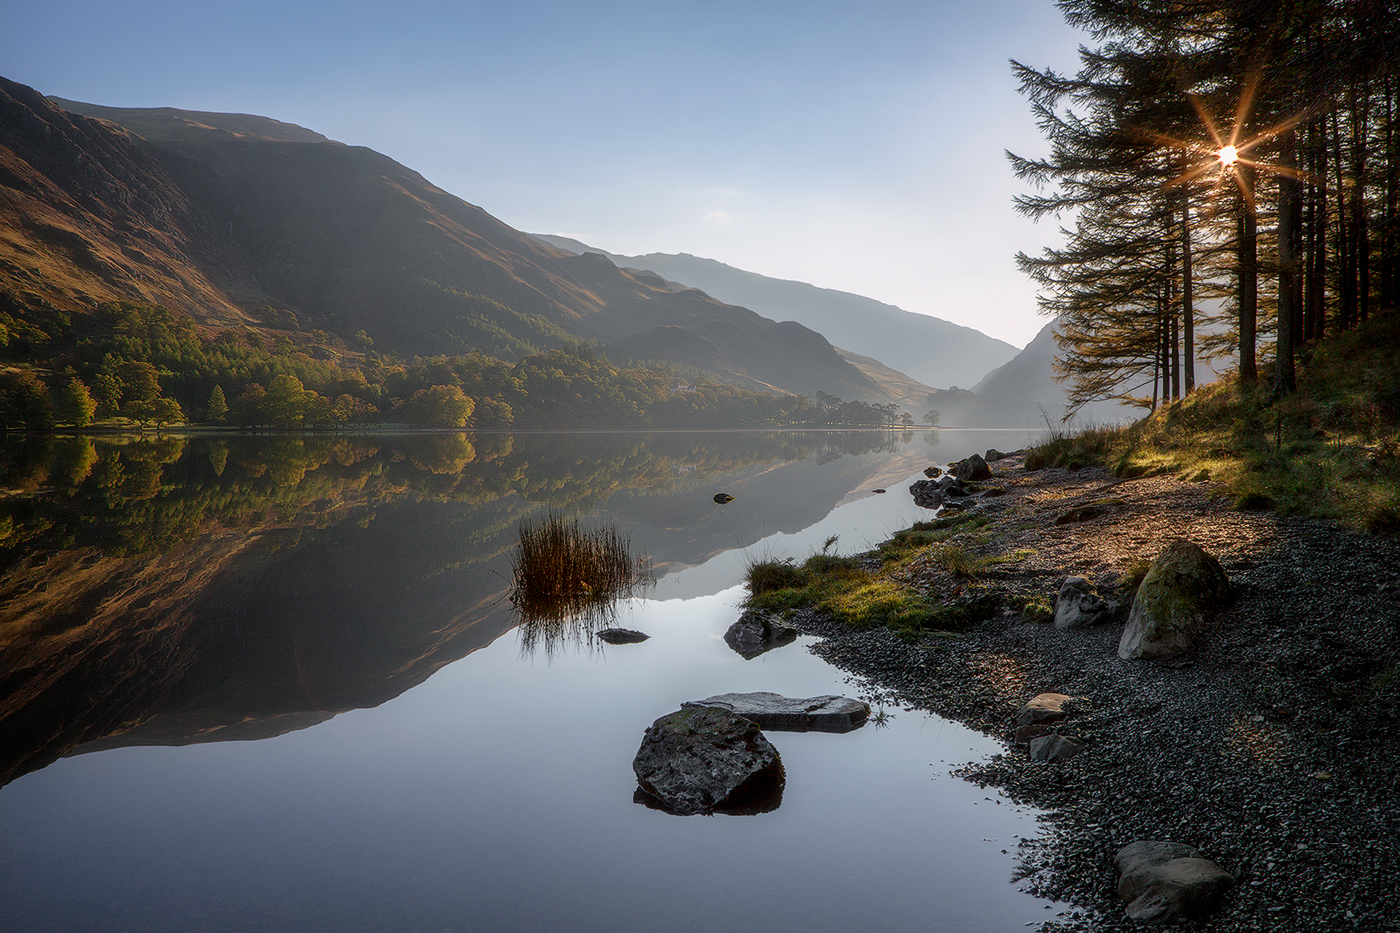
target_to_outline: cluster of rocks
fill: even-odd
[[[684,703],[681,709],[656,719],[646,732],[632,765],[639,784],[638,801],[676,815],[714,814],[747,815],[768,812],[780,806],[786,775],[778,752],[761,730],[847,732],[862,726],[870,714],[868,703],[839,696],[791,698],[768,692],[724,694]]]
[[[928,479],[915,481],[909,488],[916,504],[924,508],[954,511],[969,508],[980,500],[998,495],[1002,490],[995,488],[984,488],[980,484],[994,476],[988,463],[1008,456],[994,449],[989,449],[984,457],[976,454],[948,466],[946,470],[937,466],[930,466],[924,472]]]
[[[1212,931],[1400,930],[1400,904],[1390,867],[1400,839],[1400,798],[1393,791],[1400,765],[1400,603],[1400,541],[1354,534],[1327,522],[1234,511],[1207,484],[1153,476],[1123,481],[1097,469],[1008,474],[998,469],[1008,495],[987,506],[991,522],[977,533],[1000,551],[1028,554],[985,579],[1005,595],[1006,612],[956,636],[910,642],[887,630],[852,631],[814,612],[788,618],[805,633],[826,636],[811,650],[867,681],[866,690],[1009,738],[1009,752],[956,769],[955,773],[1048,811],[1049,833],[1021,844],[1023,886],[1069,906],[1042,933],[1133,929],[1141,923],[1209,918]],[[1143,554],[1159,556],[1134,593],[1122,584]],[[932,564],[912,581],[931,592],[952,587]],[[1018,606],[1052,595],[1054,626]]]
[[[762,730],[845,733],[861,727],[870,715],[870,706],[862,701],[831,695],[807,698],[792,698],[769,692],[721,694],[683,703],[682,708],[656,719],[647,730],[632,765],[638,781],[635,802],[676,815],[711,814],[750,815],[772,811],[780,805],[786,777],[781,758]],[[798,632],[765,614],[752,610],[744,612],[723,636],[730,648],[748,660],[796,640]],[[624,643],[647,636],[621,629],[608,631]]]

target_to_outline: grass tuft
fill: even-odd
[[[633,596],[637,590],[653,581],[648,558],[632,556],[629,540],[612,525],[588,527],[552,512],[540,518],[522,520],[518,526],[519,542],[513,557],[513,582],[510,599],[521,619],[522,648],[528,652],[541,642],[551,654],[555,646],[570,637],[583,639],[614,619],[617,601]]]

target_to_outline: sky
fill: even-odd
[[[262,114],[384,153],[519,230],[570,236],[615,253],[686,252],[766,275],[848,291],[967,325],[1021,347],[1047,322],[1037,313],[1035,288],[1013,265],[1016,251],[1036,252],[1058,239],[1055,222],[1032,223],[1014,214],[1011,198],[1025,187],[1011,173],[1003,150],[1032,156],[1045,150],[1007,60],[1073,71],[1084,35],[1068,28],[1051,0],[803,2],[626,2],[300,2],[0,1],[0,74],[53,96],[117,107],[171,107]]]

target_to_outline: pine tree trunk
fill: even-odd
[[[1357,321],[1368,320],[1370,309],[1370,251],[1366,189],[1367,181],[1367,148],[1369,132],[1369,93],[1367,84],[1363,84],[1353,109],[1353,155],[1355,166],[1355,186],[1353,198],[1354,221],[1353,225],[1357,262]]]
[[[1276,308],[1276,360],[1273,393],[1276,397],[1293,393],[1296,389],[1295,362],[1295,319],[1299,314],[1295,284],[1297,273],[1297,218],[1300,189],[1298,180],[1282,173],[1279,178],[1278,224],[1277,243],[1279,274]],[[1293,168],[1296,161],[1296,134],[1291,130],[1279,136],[1279,161],[1284,170]]]
[[[1252,385],[1258,380],[1255,349],[1257,312],[1257,222],[1251,199],[1242,197],[1237,222],[1237,290],[1239,379],[1243,384]],[[1236,170],[1246,188],[1252,191],[1253,174],[1247,166],[1237,166]]]
[[[1182,254],[1182,312],[1181,316],[1184,341],[1183,353],[1184,359],[1184,389],[1188,396],[1195,390],[1194,356],[1194,321],[1192,267],[1192,245],[1190,219],[1190,201],[1188,189],[1183,185],[1182,190],[1181,242]]]
[[[1354,259],[1348,220],[1350,201],[1346,191],[1338,115],[1334,113],[1331,118],[1332,142],[1332,159],[1335,169],[1337,229],[1337,268],[1338,281],[1337,292],[1339,303],[1338,319],[1339,329],[1347,329],[1355,323],[1356,293]]]

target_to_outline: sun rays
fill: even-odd
[[[1208,203],[1214,203],[1223,187],[1233,180],[1250,212],[1256,210],[1254,174],[1260,172],[1303,181],[1311,180],[1309,176],[1292,166],[1255,157],[1251,153],[1267,150],[1270,144],[1308,119],[1312,114],[1306,111],[1298,113],[1256,132],[1247,132],[1261,78],[1254,71],[1243,82],[1228,135],[1224,134],[1202,95],[1195,93],[1186,94],[1209,138],[1183,139],[1151,129],[1143,131],[1145,136],[1160,144],[1184,153],[1190,162],[1176,177],[1163,184],[1164,188],[1183,186],[1214,175],[1207,196]]]

